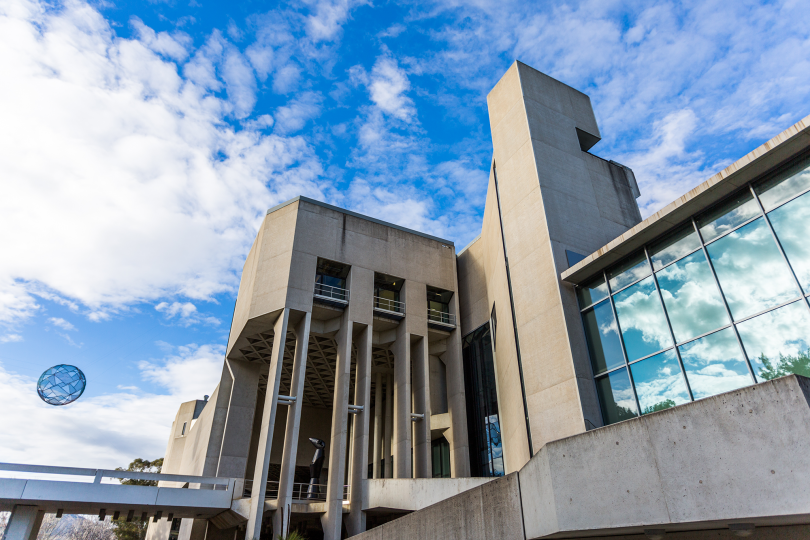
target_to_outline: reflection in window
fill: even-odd
[[[810,188],[810,167],[807,166],[807,161],[803,160],[802,162],[794,166],[775,177],[759,184],[754,187],[766,212],[804,191]]]
[[[646,276],[650,275],[651,272],[644,252],[642,251],[622,262],[607,272],[607,276],[610,284],[611,291],[617,291],[630,284]]]
[[[432,453],[432,478],[451,478],[450,455],[449,443],[446,438],[440,437],[432,441],[431,447]]]
[[[705,243],[731,230],[761,213],[758,203],[754,199],[749,190],[745,191],[728,201],[709,211],[696,219]]]
[[[467,408],[467,414],[470,460],[472,477],[504,476],[503,450],[498,413],[498,406],[490,328],[489,322],[464,337],[462,347]]]
[[[603,302],[583,313],[583,321],[593,369],[595,375],[614,368],[624,363],[618,332],[611,307],[609,302]]]
[[[688,392],[674,349],[630,365],[631,371],[642,414],[646,414],[662,410],[691,401]]]
[[[784,205],[769,213],[769,218],[784,251],[805,293],[810,293],[810,244],[808,240],[810,236],[810,192]],[[810,178],[810,171],[806,174]]]
[[[597,390],[605,425],[637,417],[635,400],[626,367],[596,380]]]
[[[673,264],[656,274],[664,302],[675,337],[676,342],[682,342],[730,323],[722,299],[702,249]]]
[[[607,286],[603,276],[599,275],[598,277],[577,288],[577,296],[580,307],[584,308],[607,297],[608,293]]]
[[[654,269],[658,270],[664,266],[689,254],[697,249],[701,246],[700,240],[691,223],[681,227],[670,235],[650,247],[649,252]]]
[[[760,381],[772,379],[794,373],[810,377],[810,315],[804,300],[801,300],[746,321],[737,326],[745,349],[757,377]]]
[[[679,347],[681,357],[694,398],[699,399],[736,389],[753,383],[751,376],[736,337],[732,328],[727,328]]]
[[[657,291],[652,277],[651,276],[615,295],[614,300],[628,361],[632,361],[671,346],[673,343]]]
[[[707,246],[707,250],[714,266],[720,284],[734,319],[737,320],[783,303],[798,295],[793,280],[768,227],[763,218],[760,218]]]

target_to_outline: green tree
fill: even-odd
[[[669,399],[665,400],[647,407],[643,410],[642,414],[647,414],[668,409],[675,406],[677,404],[673,400]]]
[[[758,360],[766,367],[758,372],[758,377],[764,380],[770,380],[787,375],[794,374],[810,377],[810,349],[800,352],[795,356],[785,356],[780,353],[778,362],[775,367],[770,360],[762,353]]]
[[[119,520],[113,522],[115,527],[114,532],[117,540],[145,540],[149,520],[141,521],[139,517],[130,522],[126,522],[123,516]],[[119,467],[115,470],[122,471],[156,473],[160,473],[163,465],[163,458],[159,458],[151,461],[138,458],[131,462],[126,469]],[[150,486],[157,486],[157,481],[150,480],[130,479],[120,479],[121,484],[127,485]]]

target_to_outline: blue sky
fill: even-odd
[[[810,113],[810,13],[802,2],[566,2],[459,1],[389,2],[310,1],[292,3],[224,2],[38,2],[34,0],[0,0],[0,218],[0,408],[4,413],[0,460],[105,467],[161,456],[178,403],[210,393],[218,379],[242,264],[266,208],[301,194],[452,240],[459,249],[479,234],[491,148],[485,95],[516,58],[590,95],[604,139],[591,152],[632,166],[640,183],[642,214],[648,215]],[[57,409],[40,403],[33,388],[40,372],[57,363],[75,364],[86,372],[89,387],[79,403]]]

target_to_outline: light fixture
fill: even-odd
[[[644,532],[648,539],[653,540],[662,540],[667,532],[663,529],[645,529]]]
[[[729,529],[735,536],[740,537],[747,537],[752,535],[755,529],[755,525],[751,523],[736,523],[729,525]]]

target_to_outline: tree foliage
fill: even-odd
[[[657,403],[647,407],[644,409],[642,414],[647,414],[668,409],[675,406],[677,404],[673,400],[669,399],[665,400]]]
[[[149,520],[142,521],[139,518],[127,523],[123,517],[117,521],[113,521],[116,540],[145,540]],[[163,458],[159,458],[151,461],[137,458],[125,469],[120,467],[115,470],[123,471],[156,473],[160,473],[163,465]],[[125,485],[156,486],[158,482],[151,480],[127,479],[120,479],[120,482]]]
[[[758,358],[764,367],[758,374],[758,377],[764,380],[770,380],[787,375],[794,374],[810,377],[810,349],[800,352],[794,356],[789,355],[787,356],[780,354],[779,359],[775,366],[768,357],[763,354]]]

